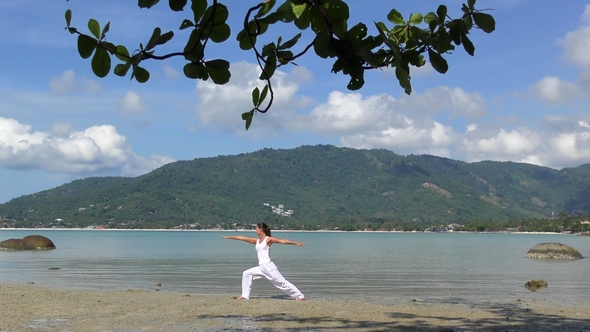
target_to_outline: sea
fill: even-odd
[[[274,232],[272,236],[306,243],[304,247],[274,244],[271,249],[271,257],[285,278],[297,286],[308,299],[358,299],[388,304],[412,301],[436,303],[498,303],[531,300],[573,305],[590,302],[590,258],[575,260],[535,260],[525,258],[527,251],[539,243],[558,242],[574,247],[585,257],[590,257],[590,237],[562,234],[402,233],[388,232],[290,232]],[[257,236],[254,231],[83,230],[36,230],[0,230],[0,241],[35,234],[46,236],[54,242],[57,250],[0,251],[0,284],[23,284],[32,283],[53,288],[111,290],[143,289],[197,294],[240,295],[242,271],[258,264],[254,246],[245,242],[223,239],[223,235]],[[280,298],[286,296],[264,279],[255,280],[251,297]],[[532,291],[525,288],[526,281],[539,279],[547,281],[548,287]]]

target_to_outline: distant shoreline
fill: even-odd
[[[516,234],[539,235],[577,235],[582,233],[567,233],[545,232],[471,232],[467,231],[445,232],[434,232],[412,231],[353,231],[331,230],[277,230],[273,229],[272,232],[277,232],[306,233],[312,232],[323,233],[381,233],[412,234],[422,233],[435,234],[445,233],[452,234]],[[236,230],[218,229],[123,229],[105,228],[101,229],[87,228],[0,228],[0,232],[4,230],[11,231],[92,231],[137,231],[160,232],[252,232],[255,230],[241,229]]]

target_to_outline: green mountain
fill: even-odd
[[[0,205],[0,217],[8,224],[27,227],[56,224],[73,226],[98,225],[139,228],[168,227],[190,223],[204,225],[250,224],[257,222],[322,224],[334,218],[385,218],[407,222],[440,223],[549,217],[563,210],[569,213],[590,213],[590,164],[560,170],[520,163],[488,161],[469,163],[427,155],[400,156],[386,150],[360,150],[320,145],[286,149],[265,149],[252,153],[175,162],[135,178],[111,177],[95,177],[74,181],[56,188],[17,198]]]

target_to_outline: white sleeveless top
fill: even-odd
[[[259,265],[266,264],[271,262],[270,253],[270,246],[266,245],[269,237],[267,236],[262,242],[258,239],[255,246],[256,249],[259,262]]]

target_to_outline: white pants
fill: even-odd
[[[304,295],[299,291],[297,287],[285,279],[279,271],[274,263],[272,262],[254,267],[243,272],[242,285],[242,297],[249,300],[253,280],[265,277],[276,287],[295,299],[304,298]]]

